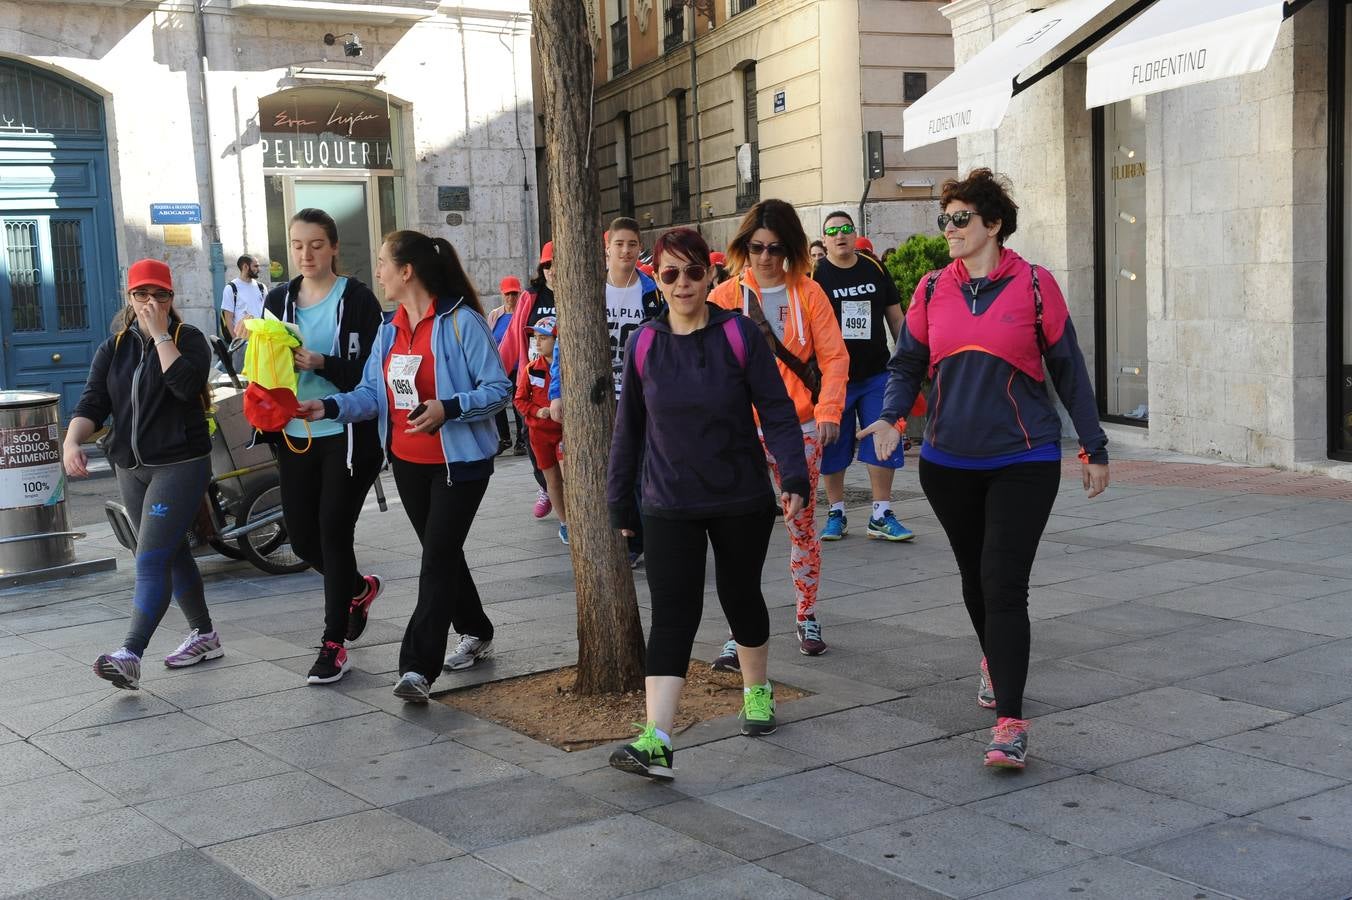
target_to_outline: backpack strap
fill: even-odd
[[[1037,342],[1040,354],[1045,355],[1048,350],[1048,343],[1043,326],[1044,309],[1038,276],[1038,269],[1037,265],[1030,265],[1035,316],[1034,325]]]
[[[645,360],[654,340],[654,332],[652,328],[644,327],[639,330],[634,349],[634,362],[635,370],[641,379],[643,375],[643,371]]]
[[[723,324],[723,330],[739,366],[745,370],[747,351],[744,336],[735,316],[725,320]]]

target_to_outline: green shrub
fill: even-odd
[[[951,261],[946,239],[936,235],[914,234],[887,259],[886,267],[900,294],[903,311],[908,307],[916,287],[929,272],[946,267]]]

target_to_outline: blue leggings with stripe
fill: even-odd
[[[202,633],[211,632],[212,626],[204,595],[203,582],[188,545],[187,536],[212,474],[209,457],[162,466],[143,466],[132,469],[116,468],[118,486],[129,515],[137,530],[136,575],[129,631],[123,646],[140,657],[168,608],[172,597],[176,599],[190,626]]]

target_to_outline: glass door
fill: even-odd
[[[1146,285],[1146,131],[1145,98],[1136,98],[1104,108],[1104,230],[1105,340],[1100,352],[1105,354],[1105,382],[1101,385],[1105,414],[1145,425],[1148,418],[1147,314]]]
[[[339,234],[339,268],[341,273],[358,279],[374,289],[374,245],[372,212],[368,194],[368,179],[364,177],[358,180],[315,180],[297,177],[293,183],[293,211],[311,207],[324,210],[336,221]]]

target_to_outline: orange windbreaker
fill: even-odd
[[[782,342],[788,350],[805,361],[815,356],[822,375],[822,385],[815,409],[812,403],[810,391],[780,360],[776,360],[783,381],[796,409],[800,423],[819,421],[839,424],[842,418],[849,368],[848,352],[832,307],[822,288],[810,278],[803,278],[789,283],[790,308]],[[741,285],[745,284],[760,300],[760,290],[750,268],[721,284],[710,295],[710,301],[719,307],[746,312]]]

